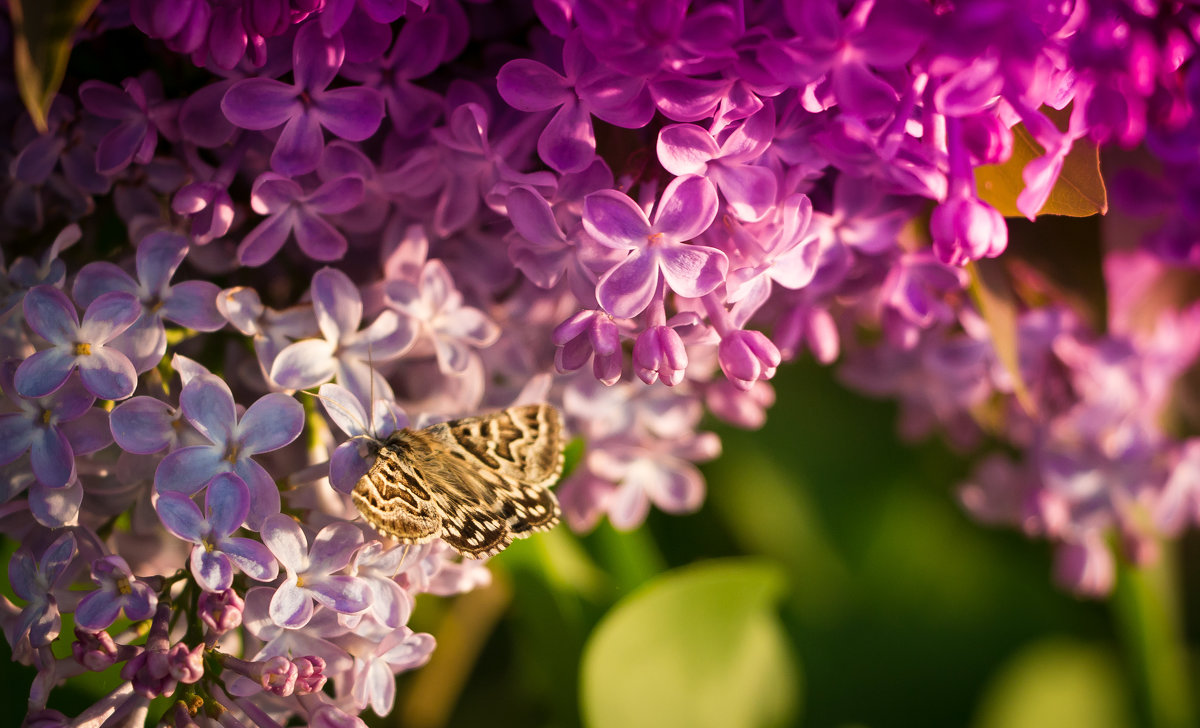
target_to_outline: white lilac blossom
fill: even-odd
[[[1171,284],[1200,266],[1200,119],[1197,11],[1188,3],[864,0],[514,1],[518,26],[496,25],[488,4],[455,0],[102,0],[75,41],[104,67],[72,63],[61,91],[37,89],[45,114],[22,115],[15,73],[0,88],[4,160],[0,271],[0,530],[19,543],[7,575],[20,604],[0,600],[0,622],[18,660],[37,669],[26,725],[102,725],[145,721],[154,696],[181,695],[161,720],[176,726],[361,725],[360,712],[392,710],[395,674],[423,665],[437,638],[408,628],[417,593],[446,596],[484,586],[491,572],[438,542],[397,549],[360,522],[348,495],[386,437],[398,429],[540,399],[559,406],[585,455],[557,490],[568,525],[584,532],[604,518],[623,530],[639,527],[652,507],[679,514],[699,508],[707,488],[696,464],[719,454],[717,436],[698,430],[704,411],[739,427],[761,427],[777,397],[770,380],[785,362],[810,353],[857,390],[898,400],[904,435],[942,434],[964,450],[1003,442],[1007,455],[985,454],[958,494],[971,516],[1053,542],[1056,579],[1076,593],[1106,595],[1116,575],[1115,542],[1135,565],[1153,561],[1159,542],[1200,523],[1200,439],[1163,424],[1187,409],[1174,392],[1200,354],[1200,307]],[[1058,186],[1078,187],[1072,151],[1139,149],[1109,176],[1112,204],[1137,232],[1103,250],[1107,320],[1078,311],[1078,293],[1048,285],[1013,250],[1007,216],[1061,213]],[[51,688],[74,673],[119,666],[127,683],[70,720],[52,707]],[[148,68],[131,70],[94,51],[115,38],[137,46],[121,58],[186,71],[166,81]],[[988,270],[1013,281],[1006,325],[979,294]],[[1007,190],[976,181],[993,164],[1024,184]],[[1071,214],[1102,212],[1100,199]]]

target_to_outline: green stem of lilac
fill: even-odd
[[[1155,564],[1140,567],[1127,563],[1120,564],[1116,589],[1111,604],[1114,619],[1125,646],[1127,656],[1135,681],[1139,700],[1148,726],[1152,728],[1182,728],[1195,726],[1197,717],[1190,689],[1191,681],[1187,671],[1187,658],[1179,610],[1178,567],[1172,545],[1164,542],[1162,555]]]

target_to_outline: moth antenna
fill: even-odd
[[[374,368],[373,361],[371,342],[367,340],[367,347],[369,374],[369,401],[367,404],[367,415],[371,431],[370,436],[374,439],[378,439],[378,434],[374,429],[374,407],[375,403],[374,388],[374,384],[376,373]]]

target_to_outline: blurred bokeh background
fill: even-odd
[[[400,677],[396,709],[386,721],[364,714],[373,725],[418,728],[497,726],[868,726],[972,726],[980,728],[1113,728],[1146,724],[1136,687],[1137,635],[1121,635],[1115,613],[1138,606],[1120,586],[1111,602],[1081,601],[1053,587],[1049,546],[970,522],[955,502],[954,487],[968,471],[968,461],[939,442],[903,443],[895,435],[895,407],[847,392],[829,369],[804,362],[784,368],[775,381],[779,400],[761,431],[746,432],[709,423],[724,439],[724,455],[704,467],[710,494],[701,512],[683,518],[655,512],[643,529],[621,534],[605,524],[582,538],[563,528],[517,543],[493,561],[494,585],[449,601],[422,594],[411,626],[437,635],[438,647],[429,666]],[[33,670],[12,664],[0,654],[1,725],[19,725]],[[74,715],[120,678],[104,675],[56,692],[50,704]]]

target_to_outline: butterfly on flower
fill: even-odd
[[[559,521],[559,503],[549,488],[560,477],[564,461],[560,414],[547,403],[514,407],[481,416],[453,420],[418,430],[401,429],[380,442],[374,463],[353,489],[352,499],[365,520],[381,534],[407,544],[421,544],[438,537],[467,558],[480,558],[497,554],[512,542],[533,532],[549,530]]]

